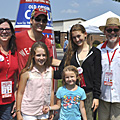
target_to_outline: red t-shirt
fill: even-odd
[[[8,55],[3,54],[0,50],[0,105],[10,104],[11,103],[15,100],[14,93],[14,75],[17,71],[18,73],[18,64],[17,53],[16,51],[15,55],[11,55],[10,53],[11,53],[10,51]],[[4,98],[2,97],[5,90],[6,92],[4,93],[9,93],[11,91],[12,91],[11,96],[12,97],[6,97]],[[10,90],[9,88],[7,89],[7,87],[11,87],[6,85],[7,83],[8,85],[8,81],[10,81],[12,85],[11,84],[12,88]],[[8,92],[7,92],[8,89],[10,91]],[[6,79],[6,75],[7,73],[7,77]]]
[[[19,72],[24,68],[27,62],[30,51],[32,46],[36,41],[33,41],[29,36],[27,31],[21,31],[23,32],[16,33],[16,43],[17,47],[18,59],[19,68]],[[46,38],[48,37],[43,36],[43,37],[40,41],[46,44],[48,48],[50,57],[53,57],[53,53],[52,46],[50,39]]]

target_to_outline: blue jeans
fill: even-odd
[[[13,103],[4,105],[0,105],[0,120],[11,120],[12,118],[11,113],[14,102]]]

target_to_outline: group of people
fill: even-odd
[[[90,47],[87,43],[87,33],[84,27],[80,24],[76,24],[71,27],[70,32],[70,37],[67,49],[62,60],[63,61],[53,58],[51,41],[46,37],[42,33],[45,28],[47,24],[47,11],[43,8],[37,8],[32,11],[30,21],[31,25],[31,29],[17,33],[16,34],[10,20],[4,18],[0,19],[0,85],[0,119],[5,120],[10,120],[16,116],[17,116],[17,120],[43,120],[54,119],[54,115],[53,111],[60,109],[59,120],[93,120],[98,108],[98,120],[120,120],[120,98],[119,89],[120,83],[119,79],[120,75],[119,73],[120,67],[119,58],[120,50],[120,23],[119,19],[115,17],[111,17],[106,20],[106,25],[98,27],[106,36],[106,41],[96,47]],[[54,94],[53,79],[62,79],[63,86],[58,89],[55,95]],[[52,66],[55,66],[59,68],[56,72]],[[54,104],[54,95],[57,99],[56,104]]]

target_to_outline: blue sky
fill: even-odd
[[[57,20],[64,20],[68,19],[81,18],[87,20],[88,20],[92,18],[102,14],[106,12],[111,11],[120,16],[120,3],[110,0],[50,0],[52,13],[52,17],[54,21]],[[12,20],[16,20],[16,18],[19,6],[19,1],[21,0],[0,0],[1,4],[0,5],[0,18],[4,17]]]

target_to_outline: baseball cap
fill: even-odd
[[[65,36],[65,39],[67,39],[67,36]]]
[[[37,17],[38,15],[42,15],[42,14],[46,16],[47,18],[47,13],[48,13],[46,9],[42,8],[37,8],[33,10],[31,15],[31,19],[33,17]]]

